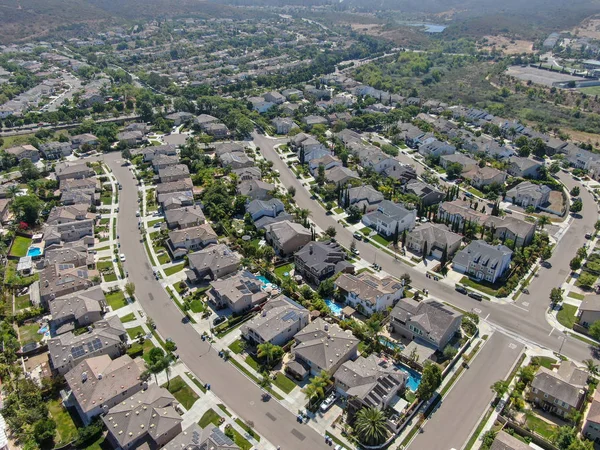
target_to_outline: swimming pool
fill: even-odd
[[[263,287],[271,283],[267,278],[261,275],[257,275],[256,278],[261,281],[263,282]]]
[[[394,366],[408,375],[407,383],[406,385],[411,391],[415,392],[420,384],[421,380],[421,374],[414,370],[400,363],[398,363]]]
[[[32,247],[29,248],[27,252],[27,256],[32,257],[36,257],[41,255],[42,253],[42,252],[41,248],[32,246]]]
[[[333,301],[334,300],[328,299],[324,299],[325,302],[331,311],[333,315],[337,316],[341,316],[343,307]]]
[[[43,334],[47,332],[48,331],[48,327],[49,326],[45,325],[38,330],[38,334]]]
[[[396,343],[391,341],[387,339],[382,336],[379,336],[379,342],[386,347],[392,350],[403,350],[404,346],[401,344]]]

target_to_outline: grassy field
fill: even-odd
[[[166,276],[169,276],[174,274],[184,269],[185,263],[180,263],[182,264],[178,264],[165,269],[164,270]]]
[[[55,447],[59,447],[72,441],[78,436],[77,429],[69,413],[62,405],[61,400],[57,399],[53,399],[48,402],[49,413],[56,424],[56,432],[54,440]]]
[[[551,369],[551,365],[556,363],[557,361],[556,359],[548,357],[538,357],[541,366],[542,366],[548,369]]]
[[[290,264],[283,265],[279,267],[277,267],[274,271],[277,277],[283,280],[286,278],[284,275],[287,271],[288,275],[294,268],[294,264],[290,262]]]
[[[212,423],[216,426],[219,426],[220,422],[220,418],[219,414],[215,412],[211,407],[210,409],[205,412],[198,423],[198,424],[201,428],[205,428],[207,426]]]
[[[575,314],[577,310],[576,306],[565,304],[563,302],[561,309],[557,314],[557,318],[560,323],[567,328],[572,329],[573,325],[576,321]]]
[[[178,376],[172,379],[171,379],[167,387],[167,384],[163,385],[177,400],[186,410],[190,409],[199,397],[184,381],[181,377],[182,376]]]
[[[144,335],[146,334],[143,329],[142,326],[135,326],[137,327],[129,328],[128,327],[127,332],[131,339],[134,339],[140,332],[143,336]]]
[[[28,325],[23,325],[19,327],[20,340],[23,345],[27,343],[34,342],[40,342],[43,336],[42,334],[38,333],[39,327],[36,323]]]
[[[547,422],[535,416],[531,416],[527,418],[527,426],[543,437],[547,440],[550,440],[555,431],[558,427]]]
[[[136,318],[134,313],[132,312],[120,318],[120,321],[123,323],[127,323],[135,320]]]
[[[289,394],[296,386],[296,385],[292,380],[282,373],[278,373],[273,383],[276,386],[287,394]]]
[[[229,347],[229,348],[233,353],[238,354],[242,353],[243,350],[240,344],[242,341],[243,340],[239,339],[230,344]]]
[[[171,259],[168,253],[164,247],[154,247],[155,252],[157,256],[158,260],[161,265],[167,264],[171,262]]]
[[[123,292],[119,290],[115,293],[105,294],[106,299],[108,304],[112,309],[114,311],[119,309],[127,305],[127,301],[126,300]]]
[[[587,95],[593,96],[598,95],[600,95],[600,86],[590,86],[592,87],[579,88],[578,91]]]
[[[577,299],[580,300],[584,300],[585,296],[582,294],[577,293],[573,292],[569,292],[567,296],[571,298]]]
[[[194,313],[199,313],[204,312],[206,308],[204,304],[201,300],[197,299],[195,299],[190,302],[190,310]]]
[[[370,238],[386,248],[387,246],[391,243],[382,236],[378,234],[373,236]]]
[[[229,437],[230,437],[241,450],[248,450],[253,447],[252,446],[249,441],[245,439],[242,435],[232,428],[228,428],[225,433]]]
[[[466,286],[480,291],[493,296],[497,295],[497,289],[492,285],[483,281],[479,282],[472,280],[467,276],[463,276],[463,277],[460,281],[460,283]]]
[[[31,244],[31,240],[32,239],[20,236],[15,236],[10,252],[11,256],[19,257],[23,257],[27,255],[27,251]]]
[[[162,218],[160,219],[158,219],[150,221],[147,224],[147,228],[152,228],[155,224],[159,223],[164,222],[164,219]]]
[[[29,294],[26,294],[21,296],[15,297],[15,309],[18,311],[29,307],[33,305],[31,303]]]

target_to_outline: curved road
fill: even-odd
[[[431,296],[448,302],[464,310],[480,309],[478,313],[482,319],[487,319],[491,324],[515,337],[521,337],[530,342],[561,353],[577,361],[598,356],[591,346],[575,338],[568,337],[556,330],[547,322],[545,315],[549,302],[551,288],[560,286],[570,272],[569,262],[575,254],[576,249],[584,245],[586,232],[592,232],[598,215],[598,208],[591,195],[586,189],[566,174],[559,172],[560,180],[570,189],[576,185],[581,186],[581,196],[583,203],[583,217],[575,218],[568,231],[560,241],[549,262],[552,266],[548,268],[540,268],[538,277],[533,278],[529,286],[530,295],[521,295],[516,303],[510,304],[503,304],[486,301],[478,302],[455,291],[452,286],[426,278],[424,273],[418,271],[371,245],[360,241],[356,242],[356,246],[363,258],[370,262],[377,262],[387,272],[399,278],[404,272],[410,274],[414,285],[427,288]],[[334,226],[337,232],[336,239],[343,245],[349,248],[353,239],[352,233],[325,212],[316,201],[312,200],[308,191],[295,176],[273,148],[276,144],[287,142],[287,139],[273,139],[254,132],[253,137],[255,143],[261,150],[262,155],[274,164],[274,168],[279,170],[281,180],[286,187],[294,186],[296,189],[295,200],[299,207],[311,211],[311,219],[324,230],[330,226]]]
[[[120,251],[126,255],[125,269],[129,272],[129,280],[136,285],[136,297],[145,311],[155,322],[157,329],[164,338],[172,338],[177,344],[179,357],[199,379],[210,384],[213,391],[236,415],[246,421],[252,421],[257,431],[275,446],[279,445],[285,450],[323,449],[327,447],[322,436],[309,426],[297,423],[294,415],[278,402],[273,399],[268,402],[261,402],[261,389],[253,382],[247,378],[231,364],[223,361],[209,343],[202,341],[199,334],[189,325],[181,324],[182,314],[161,285],[154,277],[152,268],[148,260],[137,225],[136,211],[138,207],[138,190],[133,177],[128,167],[121,166],[121,153],[111,153],[104,156],[104,160],[112,170],[116,178],[123,186],[120,196],[118,223],[121,247]]]

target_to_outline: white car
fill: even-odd
[[[140,217],[140,211],[138,211],[140,210],[136,211],[136,217]]]
[[[337,398],[337,396],[336,392],[333,392],[330,396],[326,398],[322,404],[320,406],[321,411],[325,412],[326,411],[333,405]]]
[[[120,261],[122,262],[126,261],[126,257],[125,254],[121,253],[120,256]]]

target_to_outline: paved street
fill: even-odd
[[[460,449],[469,438],[494,396],[490,388],[493,383],[507,376],[523,351],[523,345],[501,333],[496,332],[489,338],[468,370],[465,371],[457,383],[450,391],[437,411],[433,413],[430,420],[425,424],[423,433],[418,434],[408,448],[416,450],[448,450],[453,448]]]
[[[516,336],[521,336],[526,339],[551,350],[558,351],[563,343],[561,352],[572,359],[579,361],[596,356],[589,345],[572,337],[567,337],[550,326],[546,320],[545,312],[549,302],[549,295],[552,288],[559,286],[569,273],[569,262],[574,255],[576,250],[586,242],[585,233],[591,231],[597,218],[597,207],[591,195],[586,189],[582,187],[580,196],[583,201],[583,217],[575,218],[567,234],[563,237],[549,262],[553,265],[550,269],[541,268],[538,277],[534,278],[529,287],[530,295],[522,295],[515,304],[504,304],[485,301],[479,302],[455,292],[452,286],[427,278],[423,272],[414,269],[370,244],[359,241],[355,244],[363,258],[371,262],[377,261],[385,271],[396,277],[409,272],[415,286],[428,288],[430,296],[441,299],[467,311],[476,309],[480,317]],[[294,186],[296,190],[295,200],[299,207],[311,211],[310,219],[323,229],[333,225],[337,232],[336,238],[343,246],[350,247],[353,238],[351,232],[325,213],[315,200],[311,199],[307,190],[279,157],[272,146],[284,141],[271,139],[262,135],[255,133],[252,138],[267,160],[273,161],[275,169],[279,169],[282,183],[287,187]],[[569,189],[579,184],[568,175],[560,172],[559,177]]]
[[[165,338],[170,337],[177,343],[179,357],[197,377],[204,382],[210,383],[213,391],[230,409],[236,415],[246,421],[254,422],[256,430],[274,445],[281,445],[284,450],[293,450],[325,448],[324,439],[310,427],[297,423],[294,415],[274,399],[266,403],[261,401],[261,389],[242,374],[232,365],[223,361],[207,342],[202,342],[199,334],[189,325],[182,324],[181,320],[183,315],[153,275],[139,232],[135,215],[137,208],[137,189],[133,176],[128,168],[121,165],[120,153],[105,154],[105,161],[113,171],[123,188],[120,192],[120,208],[118,224],[121,246],[121,252],[125,253],[127,260],[124,265],[129,274],[129,278],[136,286],[136,296],[147,315],[153,318],[160,334]]]

